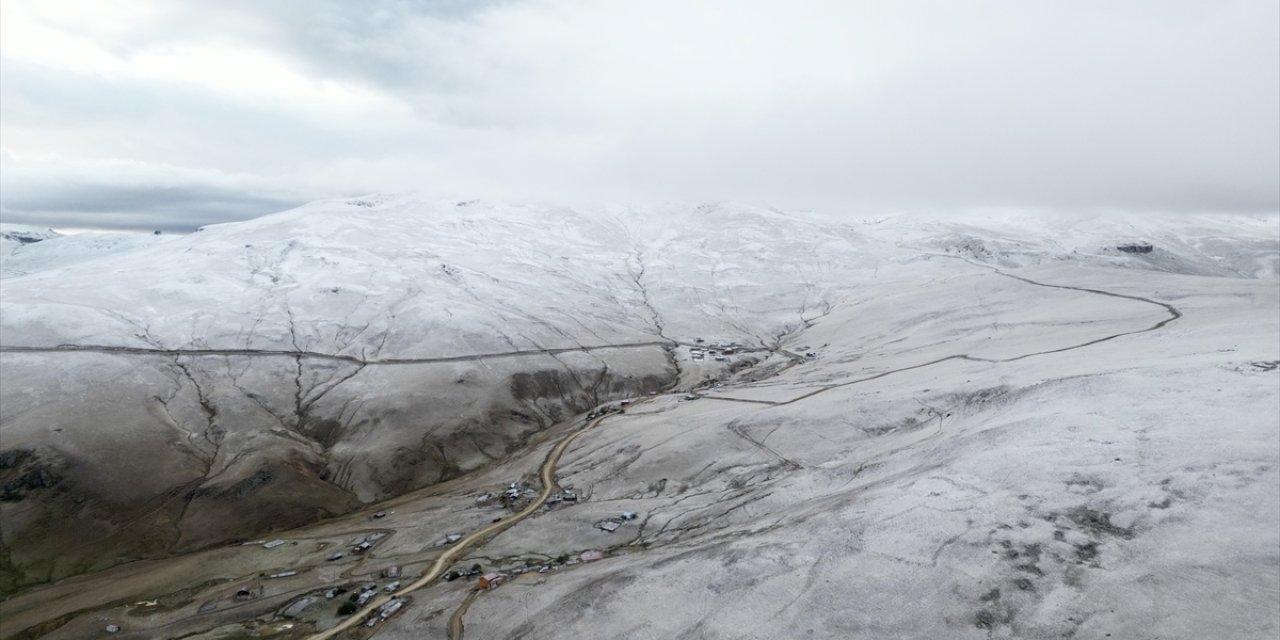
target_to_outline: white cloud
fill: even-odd
[[[1152,209],[1277,209],[1280,201],[1280,49],[1277,5],[1266,1],[1106,3],[902,2],[633,2],[549,0],[479,3],[219,2],[215,3],[13,1],[0,17],[1,147],[18,157],[59,157],[88,166],[174,166],[199,175],[244,175],[309,198],[369,191],[418,189],[499,197],[743,198],[836,208],[935,209],[992,206]],[[30,208],[43,181],[22,186]],[[95,184],[120,175],[104,171]]]

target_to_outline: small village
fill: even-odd
[[[369,572],[370,576],[322,589],[317,589],[293,598],[275,610],[274,618],[282,621],[280,629],[289,629],[299,622],[321,622],[326,617],[347,617],[359,612],[380,596],[391,596],[366,614],[359,624],[367,628],[374,627],[397,614],[410,600],[397,594],[409,576],[403,573],[403,564],[387,563]],[[490,591],[524,574],[543,574],[605,559],[609,555],[607,539],[602,539],[600,547],[540,560],[518,559],[488,569],[478,562],[441,572],[438,581],[448,583],[464,580],[471,581],[469,592]],[[368,521],[393,524],[352,537],[339,549],[325,549],[321,562],[327,564],[355,560],[358,568],[375,561],[379,545],[394,534],[395,511],[379,510],[367,516]],[[511,481],[504,486],[475,494],[471,501],[473,508],[492,512],[491,523],[502,522],[507,515],[521,512],[538,498],[539,492],[534,482],[524,478]],[[227,593],[231,603],[247,603],[261,599],[275,591],[269,584],[297,577],[307,569],[299,567],[262,570],[256,580],[241,584]],[[572,486],[558,486],[541,504],[539,511],[544,512],[575,506],[585,500]],[[640,517],[635,511],[621,511],[596,521],[590,526],[602,536],[613,534]],[[257,546],[272,555],[283,548],[299,546],[300,540],[278,539],[246,541],[238,546]],[[596,408],[585,415],[588,421],[614,414],[624,414],[633,401],[625,399]],[[465,537],[462,532],[448,532],[430,546],[437,548],[453,546]],[[103,618],[105,633],[114,634],[123,630],[121,624]],[[218,608],[217,602],[207,602],[201,612],[210,612]],[[155,601],[134,604],[139,607],[158,606]]]
[[[385,525],[353,537],[340,547],[323,549],[320,564],[340,564],[354,561],[363,578],[355,577],[340,585],[316,589],[292,598],[274,610],[273,618],[280,621],[280,629],[289,630],[297,623],[310,622],[324,628],[324,618],[344,618],[365,610],[378,596],[387,596],[386,601],[365,612],[359,624],[369,629],[399,613],[409,601],[406,595],[398,595],[406,579],[413,578],[403,572],[403,561],[377,564],[377,548],[395,533],[395,511],[379,510],[366,515],[367,522]],[[478,562],[441,571],[439,582],[470,581],[469,592],[487,592],[524,574],[545,574],[604,559],[609,556],[609,538],[602,538],[599,547],[540,559],[518,558],[488,568]],[[492,512],[488,522],[496,524],[526,509],[541,496],[537,479],[519,478],[498,487],[475,494],[471,500],[472,508]],[[277,591],[270,584],[295,580],[309,568],[299,565],[259,571],[257,579],[238,586],[227,594],[231,603],[251,603]],[[688,360],[699,363],[708,361],[725,366],[747,351],[738,342],[695,339],[686,347]],[[537,512],[548,512],[581,504],[588,499],[572,486],[558,485],[542,502]],[[612,536],[640,518],[637,512],[624,510],[597,519],[589,526],[601,536]],[[624,415],[637,399],[621,399],[598,406],[584,414],[587,424],[610,415]],[[286,547],[297,547],[301,541],[278,538],[243,542],[240,546],[256,546],[273,554]],[[444,549],[464,540],[465,533],[449,530],[430,546]],[[105,617],[103,630],[112,635],[125,629],[118,623]],[[693,401],[702,398],[696,391],[675,396],[680,401]],[[698,388],[719,388],[719,378],[707,378]],[[220,606],[214,600],[201,606],[201,612],[212,612]],[[139,608],[156,607],[156,601],[134,603]],[[372,563],[380,566],[363,572],[359,568]],[[817,357],[815,352],[807,352],[805,358]],[[645,399],[658,395],[650,391]]]

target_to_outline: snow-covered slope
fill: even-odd
[[[13,224],[3,223],[0,227],[0,280],[57,268],[164,242],[175,237],[166,235],[114,232],[88,232],[71,235],[62,235],[52,230]]]
[[[1280,273],[1280,254],[1276,249],[1277,222],[1274,216],[1175,215],[1169,216],[1116,212],[1088,214],[1032,215],[1007,212],[953,216],[943,221],[899,221],[911,229],[908,233],[922,240],[909,246],[924,249],[938,249],[1005,266],[1022,266],[1054,261],[1064,261],[1196,275],[1250,278],[1271,278]],[[892,233],[900,233],[899,224],[891,224]]]
[[[8,253],[16,246],[24,244],[30,244],[62,235],[50,229],[27,225],[7,223],[0,223],[0,248],[4,249],[4,253]]]
[[[9,262],[20,248],[54,238],[62,236],[51,229],[7,223],[0,223],[0,277],[8,277],[12,275],[21,275],[22,272],[10,269]]]
[[[674,627],[612,614],[604,621],[544,614],[577,635],[674,637],[731,597],[783,602],[782,593],[809,594],[768,620],[703,622],[727,637],[761,626],[774,638],[830,608],[813,581],[833,580],[872,598],[877,576],[893,581],[896,600],[938,602],[942,612],[926,621],[890,613],[863,632],[924,638],[984,623],[987,632],[1018,635],[1012,611],[1032,611],[1032,635],[1068,630],[1082,600],[1039,583],[981,601],[988,581],[1017,579],[984,544],[1034,545],[1044,554],[1057,542],[1122,554],[1159,554],[1161,548],[1122,540],[1205,541],[1141,510],[1168,492],[1193,520],[1269,497],[1275,503],[1274,375],[1280,218],[996,216],[848,220],[741,205],[677,205],[581,208],[372,197],[319,203],[243,223],[219,225],[153,246],[6,280],[0,309],[5,569],[10,587],[298,525],[486,467],[507,475],[508,456],[553,425],[609,400],[669,389],[703,388],[704,400],[658,399],[654,410],[584,444],[566,474],[602,505],[633,505],[655,518],[634,541],[664,550],[577,574],[646,588],[707,575],[706,597],[677,603],[655,597]],[[497,555],[584,549],[573,522],[550,520],[524,542],[500,538]],[[1276,513],[1263,510],[1256,521],[1219,534],[1248,553],[1208,564],[1233,570],[1265,555]],[[1196,402],[1233,411],[1230,432],[1212,451],[1198,450]],[[1193,496],[1190,466],[1234,470],[1252,479],[1238,491],[1217,485]],[[722,362],[688,352],[698,339],[740,346]],[[1038,570],[1079,591],[1080,570],[1042,564]],[[425,541],[408,534],[394,538],[402,553],[416,553]],[[429,513],[469,514],[463,503],[431,503]],[[543,593],[585,598],[573,579]],[[1160,564],[1160,581],[1185,563]]]

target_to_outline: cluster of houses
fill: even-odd
[[[510,509],[519,509],[525,501],[537,495],[529,483],[519,480],[515,480],[510,483],[498,497],[503,505]],[[476,504],[486,504],[493,500],[495,495],[491,493],[484,493],[476,497]]]
[[[719,342],[706,343],[702,338],[696,338],[695,341],[696,346],[690,347],[690,358],[696,361],[702,361],[709,355],[714,361],[724,362],[737,353],[741,346],[736,342],[719,343]]]
[[[323,599],[332,600],[350,591],[349,606],[360,607],[365,605],[381,592],[391,594],[400,588],[401,567],[393,564],[383,568],[380,578],[392,580],[379,588],[378,582],[367,582],[354,586],[348,585],[331,588],[322,593],[314,592],[295,599],[277,613],[282,617],[292,619],[302,618],[305,612]],[[393,598],[379,608],[377,612],[371,616],[372,624],[366,622],[368,627],[391,616],[403,606],[403,599]],[[239,602],[252,600],[263,596],[263,586],[259,583],[240,586],[233,594],[232,599]],[[377,533],[352,541],[355,546],[365,543],[375,543],[385,537],[386,533]],[[260,577],[269,579],[297,575],[297,571],[290,570],[266,575],[260,574]],[[479,573],[478,565],[474,570]]]
[[[565,554],[550,562],[525,565],[505,570],[485,572],[479,564],[474,564],[467,570],[451,570],[440,577],[446,582],[462,578],[477,578],[473,590],[490,590],[516,575],[534,572],[543,573],[567,566],[601,560],[606,557],[605,551],[589,550],[572,556]],[[354,586],[339,586],[323,592],[323,599],[330,600],[350,591],[350,595],[344,607],[364,607],[381,593],[394,594],[400,587],[401,567],[393,564],[385,567],[379,576],[384,580],[391,580],[380,587],[378,582],[367,582]],[[283,618],[298,619],[322,599],[319,591],[297,598],[278,612]],[[372,627],[392,616],[403,607],[405,601],[397,596],[384,603],[362,623],[367,627]],[[626,511],[598,522],[593,526],[607,532],[612,532],[638,517],[636,512]],[[388,536],[388,532],[375,532],[352,540],[350,544],[353,553],[363,553]],[[261,597],[262,585],[247,585],[239,588],[234,595],[234,600],[243,601]],[[572,488],[562,488],[547,502],[575,502],[580,498]],[[503,495],[523,495],[524,483],[514,480]],[[447,535],[441,544],[452,544],[462,538],[462,534],[452,533]],[[285,571],[261,577],[274,578],[296,575],[297,571]],[[268,543],[259,543],[268,548],[278,547],[284,542],[274,540]],[[484,502],[493,498],[492,494],[484,494]]]
[[[597,417],[608,415],[613,413],[617,413],[621,414],[625,413],[625,406],[629,405],[631,401],[629,400],[622,400],[616,405],[607,405],[596,410],[589,412],[587,416],[588,421]]]
[[[561,491],[554,493],[547,499],[546,504],[549,505],[555,505],[563,502],[572,503],[576,503],[579,498],[576,492],[570,488],[562,488]]]
[[[351,544],[351,552],[359,554],[367,551],[389,534],[383,531],[356,538]],[[247,544],[259,544],[266,549],[274,549],[286,544],[286,540],[277,539],[269,541],[255,541]],[[296,575],[297,571],[285,571],[266,576],[270,578],[281,578]],[[335,561],[343,558],[345,554],[339,550],[326,557],[326,561]],[[371,517],[378,518],[385,516],[385,512],[379,512]]]
[[[377,611],[373,612],[365,622],[363,626],[372,627],[389,618],[403,607],[404,599],[394,597],[378,607]],[[360,586],[358,591],[348,600],[357,607],[364,606],[380,592],[376,583],[367,583]],[[381,588],[384,593],[392,593],[399,588],[400,582],[393,582]],[[331,590],[331,592],[326,592],[325,597],[331,599],[346,590]]]
[[[347,600],[350,604],[344,606],[361,607],[369,602],[381,592],[391,594],[400,588],[400,582],[394,581],[384,585],[380,590],[377,582],[368,582],[352,587],[350,596]],[[320,601],[320,596],[316,594],[309,594],[293,601],[279,612],[283,618],[298,619],[304,615],[305,611]],[[393,597],[370,616],[364,625],[371,627],[395,614],[404,605],[404,599]],[[247,585],[236,592],[236,600],[248,600],[261,594]],[[323,594],[324,600],[332,600],[350,591],[345,585],[327,590]],[[398,577],[399,567],[392,565],[383,570],[383,577]]]
[[[498,496],[503,506],[513,509],[517,509],[523,506],[526,501],[538,495],[529,483],[519,480],[514,480]],[[554,493],[547,499],[546,504],[551,506],[561,503],[576,503],[579,499],[577,492],[569,487],[564,487],[559,491]],[[479,495],[475,498],[476,505],[486,505],[494,500],[496,494],[487,492]],[[453,543],[462,538],[461,534],[449,534],[440,545]]]
[[[351,601],[357,606],[362,606],[377,595],[379,591],[377,583],[370,582],[361,585]],[[386,593],[393,593],[400,588],[401,583],[398,581],[392,581],[382,587],[382,591]]]
[[[479,576],[483,572],[481,565],[475,564],[466,571],[452,570],[443,574],[440,578],[445,581],[451,582],[460,578]]]
[[[532,572],[543,573],[571,565],[605,559],[604,551],[589,550],[573,556],[562,555],[550,563],[530,564],[515,568],[484,573],[478,563],[467,570],[452,570],[440,576],[445,582],[462,578],[477,578],[474,590],[490,590],[515,575]],[[367,582],[353,588],[347,606],[364,607],[380,593],[393,594],[400,588],[400,566],[390,565],[381,570],[381,578],[391,580],[379,589],[378,582]],[[486,504],[498,498],[508,508],[536,493],[526,481],[516,480],[509,483],[501,494],[485,493],[476,497],[476,504]],[[319,591],[294,600],[278,613],[283,617],[297,619],[322,599]],[[405,600],[393,596],[363,623],[365,627],[372,627],[387,619],[403,607]],[[378,531],[355,538],[349,544],[350,553],[364,554],[389,535],[388,531]],[[616,531],[627,522],[638,518],[638,513],[627,511],[595,523],[594,527],[606,532]],[[548,498],[547,504],[576,503],[581,499],[573,487],[563,487]],[[244,601],[261,597],[263,587],[246,585],[235,591],[234,600]],[[630,401],[624,400],[615,405],[606,406],[590,414],[590,418],[611,413],[621,413]],[[340,586],[323,591],[323,598],[329,601],[348,591],[348,587]],[[268,541],[259,540],[249,544],[258,544],[267,549],[275,549],[288,541],[277,539]],[[461,533],[449,533],[436,546],[455,544],[464,537]],[[280,578],[297,575],[298,571],[288,570],[259,577]],[[345,557],[343,551],[336,551],[325,559],[332,561]],[[371,519],[383,518],[387,513],[381,511],[371,515]],[[119,631],[119,626],[109,625],[108,632]],[[732,354],[733,347],[718,352]]]
[[[485,573],[479,577],[473,589],[479,591],[494,589],[503,582],[514,576],[526,573],[544,573],[568,566],[596,561],[605,558],[605,552],[597,550],[589,550],[573,556],[562,555],[553,562],[541,564],[532,564],[502,571],[496,571]],[[462,576],[456,572],[450,572],[453,576],[446,574],[443,579],[452,580]],[[479,566],[477,565],[472,568],[473,573],[464,575],[474,575],[479,573]]]
[[[511,482],[503,493],[503,499],[506,501],[515,501],[533,490],[527,483],[517,480]]]

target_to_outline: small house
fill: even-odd
[[[316,602],[317,598],[313,596],[306,596],[296,601],[283,610],[281,616],[295,619],[300,618],[304,611]]]
[[[379,617],[385,619],[391,616],[403,606],[403,601],[397,598],[398,599],[393,599],[382,606],[379,611]]]
[[[504,577],[502,574],[494,573],[484,574],[478,581],[476,589],[483,590],[492,589],[503,581]]]
[[[1135,242],[1133,243],[1122,244],[1115,247],[1120,251],[1128,253],[1143,254],[1151,253],[1153,251],[1153,247],[1151,244],[1143,242]]]

